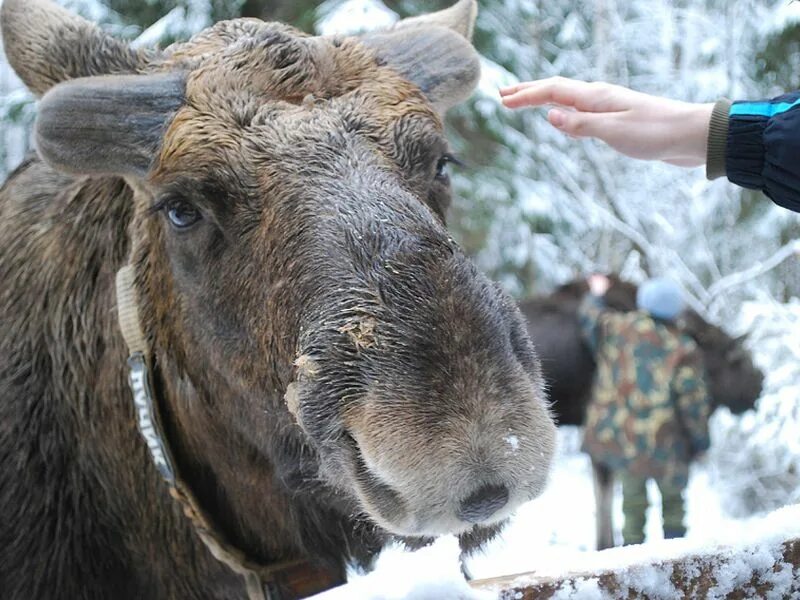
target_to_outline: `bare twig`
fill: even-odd
[[[786,244],[768,258],[744,270],[730,274],[720,279],[710,286],[708,291],[709,299],[708,303],[709,307],[727,290],[737,287],[770,271],[778,266],[788,259],[794,256],[800,256],[800,240],[794,240]]]

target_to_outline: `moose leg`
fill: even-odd
[[[593,461],[592,466],[594,488],[596,507],[596,531],[597,549],[601,550],[614,547],[612,515],[613,487],[613,475],[610,469]]]

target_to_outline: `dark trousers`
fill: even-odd
[[[644,542],[644,530],[646,518],[646,511],[649,505],[647,495],[646,485],[648,478],[639,477],[622,472],[618,474],[622,483],[624,521],[623,532],[623,540],[625,544],[639,544]],[[685,536],[686,531],[684,523],[685,509],[683,494],[686,486],[670,481],[655,479],[662,497],[662,509],[664,537],[667,539]]]

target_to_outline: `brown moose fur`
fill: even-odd
[[[0,584],[3,598],[241,598],[243,582],[207,552],[161,482],[137,433],[125,369],[126,350],[117,325],[114,273],[129,260],[135,267],[139,311],[155,357],[155,386],[179,469],[222,532],[253,559],[265,563],[304,557],[343,576],[348,560],[366,565],[393,535],[417,544],[440,532],[458,533],[466,550],[493,535],[514,507],[541,492],[553,451],[555,431],[544,400],[538,362],[514,303],[474,269],[442,224],[451,192],[440,168],[446,148],[437,111],[475,85],[477,60],[462,37],[422,23],[374,38],[311,38],[283,25],[247,20],[224,22],[162,53],[135,53],[45,0],[4,0],[2,18],[8,57],[29,87],[43,98],[37,136],[43,155],[70,176],[32,156],[12,174],[0,192],[0,458]],[[175,99],[151,97],[146,121],[133,91],[146,95],[152,73],[177,73],[184,93],[157,129],[151,115]],[[463,521],[458,509],[481,485],[508,488],[508,504],[478,521]],[[443,40],[442,58],[414,55],[416,31],[421,39]],[[199,217],[183,230],[172,224],[183,213]],[[124,75],[75,81],[49,88],[77,76]],[[137,161],[157,147],[149,169]],[[474,18],[474,1],[457,4]],[[507,446],[510,433],[519,439],[519,449]]]
[[[94,25],[49,2],[32,1],[3,3],[2,15],[5,23],[13,23],[12,27],[3,27],[3,39],[5,48],[14,48],[14,52],[6,54],[8,61],[31,92],[40,96],[60,82],[86,76],[136,72],[147,67],[149,52],[132,50],[125,44],[107,35]]]

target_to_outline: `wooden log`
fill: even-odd
[[[763,542],[740,547],[722,546],[663,560],[658,559],[637,561],[634,547],[603,552],[596,555],[618,552],[617,558],[610,561],[619,563],[604,569],[570,572],[556,576],[541,576],[531,573],[474,581],[470,584],[477,590],[492,592],[500,600],[539,600],[552,598],[601,599],[641,599],[645,600],[723,598],[733,600],[760,598],[780,600],[800,598],[800,537],[785,541]]]

